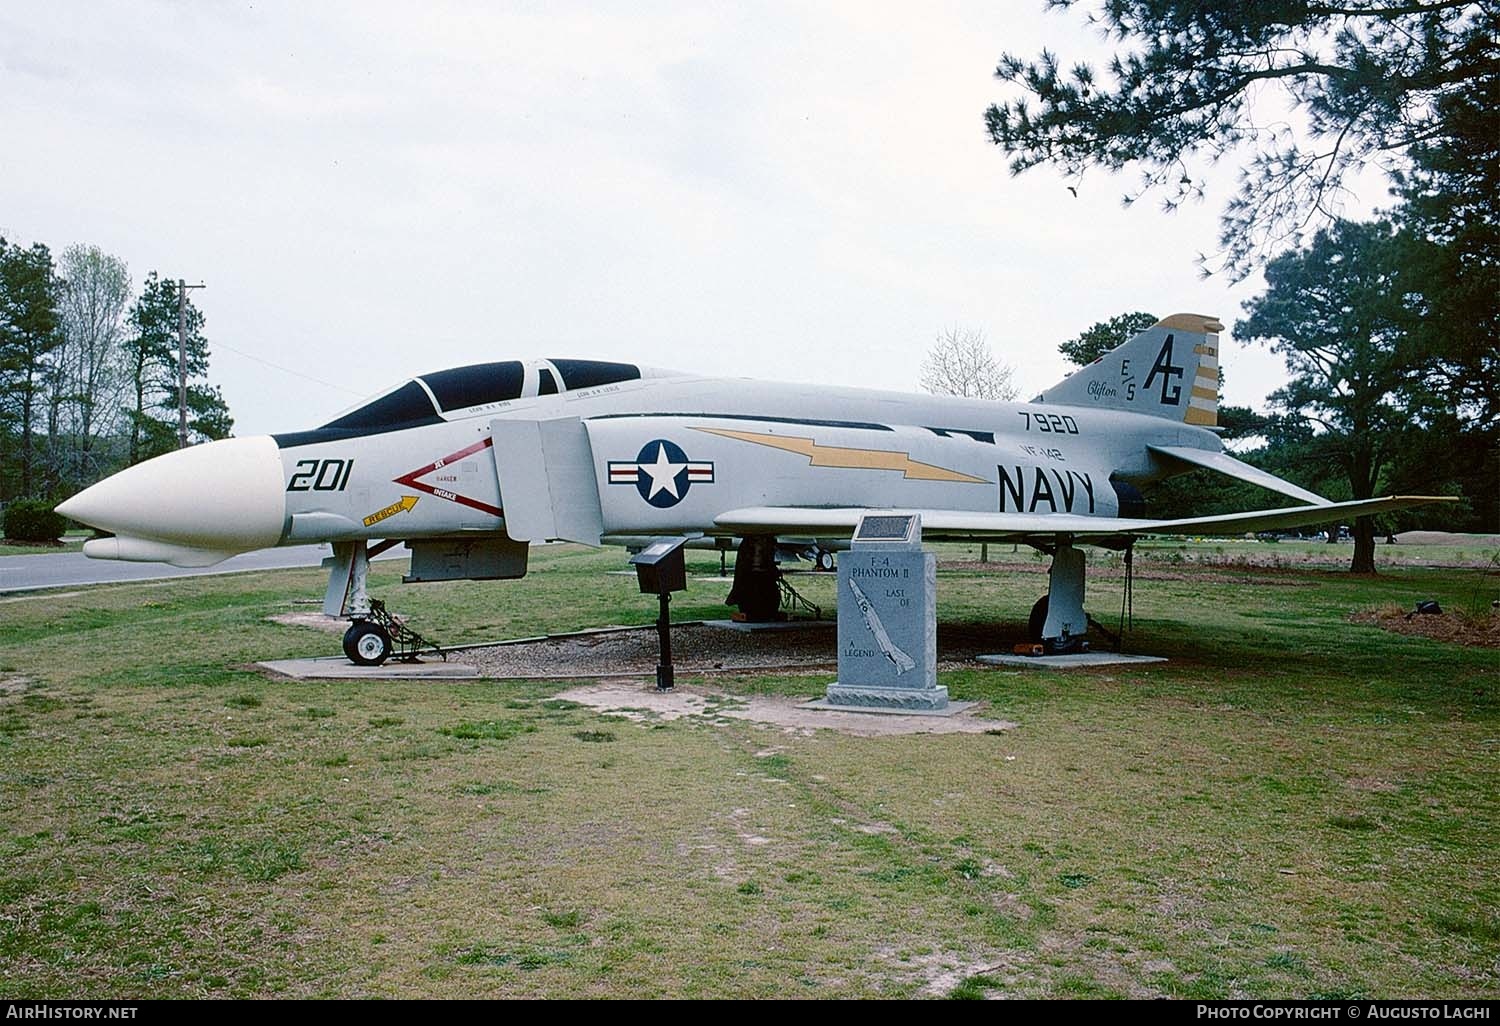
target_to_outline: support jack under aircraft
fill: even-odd
[[[335,552],[323,610],[352,620],[344,651],[358,664],[380,664],[391,654],[391,634],[373,615],[367,580],[369,555],[403,541],[411,551],[410,581],[522,578],[530,543],[628,544],[643,537],[685,536],[704,546],[735,549],[734,578],[726,601],[752,622],[777,619],[782,605],[778,550],[825,554],[843,548],[862,514],[873,509],[921,512],[924,538],[1022,542],[1052,555],[1049,590],[1030,618],[1034,639],[1061,653],[1075,648],[1086,631],[1083,544],[1125,550],[1142,534],[1227,535],[1329,523],[1441,500],[1407,496],[1334,503],[1227,455],[1216,432],[1219,323],[1207,316],[1170,316],[1026,403],[706,377],[615,363],[564,359],[496,362],[440,371],[411,379],[313,430],[222,440],[170,453],[120,472],[59,505],[60,513],[114,536],[89,540],[83,549],[89,557],[207,567],[238,553],[272,546],[328,542]],[[1200,466],[1290,496],[1298,506],[1168,521],[1147,518],[1142,488]]]

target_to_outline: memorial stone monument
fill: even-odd
[[[935,556],[922,550],[919,513],[871,513],[863,515],[852,539],[850,551],[838,562],[838,681],[827,688],[826,702],[829,706],[919,712],[939,712],[949,708],[947,689],[936,684],[936,611]]]

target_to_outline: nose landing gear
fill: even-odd
[[[347,658],[356,665],[367,666],[379,666],[390,656],[393,647],[391,638],[384,628],[367,620],[361,620],[353,623],[346,632],[343,639],[343,650]]]
[[[367,588],[370,555],[397,542],[386,542],[370,551],[363,541],[349,543],[336,543],[334,559],[326,563],[330,568],[330,580],[324,602],[324,613],[331,616],[346,616],[352,621],[343,638],[342,650],[349,660],[359,666],[380,666],[394,655],[399,662],[415,663],[421,651],[430,650],[446,660],[446,651],[407,626],[403,619],[391,613],[382,601],[369,596]]]
[[[397,662],[415,663],[423,650],[434,652],[446,662],[446,652],[439,646],[408,627],[402,619],[389,612],[382,600],[369,599],[369,613],[356,618],[344,636],[343,649],[346,656],[358,666],[377,666],[382,664],[395,652]]]

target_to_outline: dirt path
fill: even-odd
[[[819,729],[830,729],[853,736],[867,737],[930,733],[983,733],[1014,729],[1015,722],[981,718],[972,711],[945,717],[848,712],[804,708],[805,698],[778,696],[729,697],[705,688],[680,686],[672,692],[657,692],[650,684],[618,682],[588,685],[564,691],[556,697],[640,721],[701,717],[710,722],[737,719],[767,724],[781,729],[784,733],[808,735]]]

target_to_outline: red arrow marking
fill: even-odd
[[[497,517],[503,517],[503,509],[466,496],[418,481],[417,479],[458,460],[492,446],[492,438],[487,437],[482,440],[420,468],[395,479],[395,482],[456,503],[468,506]]]

